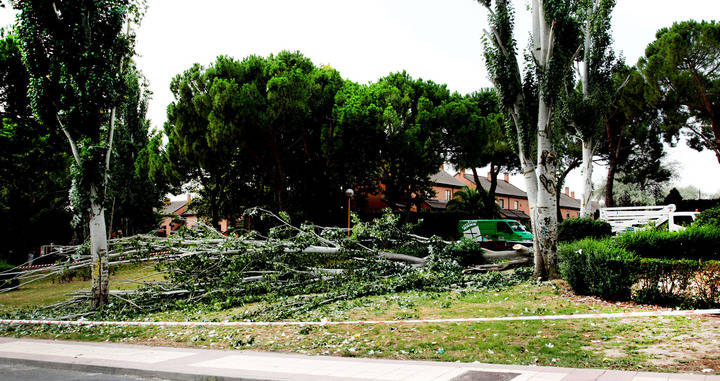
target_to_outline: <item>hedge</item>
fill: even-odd
[[[690,226],[684,230],[677,232],[654,230],[646,230],[623,234],[616,238],[613,242],[613,246],[623,248],[645,258],[709,260],[720,260],[720,227],[708,226]]]
[[[709,225],[713,226],[720,227],[720,206],[719,206],[705,210],[699,214],[693,224],[695,226],[705,226]]]
[[[569,242],[579,240],[586,238],[598,238],[610,237],[612,234],[612,230],[611,226],[608,222],[587,217],[588,218],[571,218],[563,220],[558,226],[558,242]]]
[[[720,228],[712,227],[694,227],[681,232],[644,231],[626,234],[615,239],[586,239],[560,245],[558,251],[560,274],[578,294],[599,296],[611,300],[624,300],[631,299],[640,303],[651,303],[668,305],[697,306],[714,306],[720,304],[720,264],[717,246],[711,248],[712,241],[720,238]],[[714,257],[709,259],[699,247],[710,251]],[[698,247],[694,247],[693,242],[694,238],[699,242]]]

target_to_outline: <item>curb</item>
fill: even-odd
[[[176,372],[123,367],[115,367],[103,365],[97,365],[56,361],[32,360],[28,359],[4,357],[0,356],[0,364],[9,365],[23,365],[49,369],[57,369],[86,372],[94,372],[107,375],[126,376],[135,376],[148,378],[189,381],[208,381],[212,380],[223,381],[274,381],[273,379],[263,378],[234,377]]]

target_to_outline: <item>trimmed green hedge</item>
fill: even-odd
[[[644,231],[626,234],[614,239],[587,239],[559,245],[560,274],[578,294],[599,296],[611,300],[624,300],[631,299],[637,302],[679,306],[714,306],[720,304],[720,262],[718,254],[718,246],[712,247],[713,241],[720,245],[720,227],[693,227],[681,232]]]
[[[626,299],[631,296],[630,291],[634,281],[633,274],[625,264],[636,259],[635,255],[621,248],[613,247],[610,239],[599,240],[585,239],[568,244],[561,245],[558,251],[560,272],[563,277],[571,286],[577,294],[594,295],[613,300]]]
[[[587,217],[588,218],[571,218],[563,220],[558,226],[558,242],[568,242],[580,240],[586,238],[596,238],[598,239],[612,236],[612,230],[611,226],[608,222]]]
[[[693,223],[694,226],[706,226],[708,225],[713,226],[720,227],[720,206],[716,207],[705,210],[698,215],[696,219]]]
[[[616,238],[613,242],[613,246],[623,248],[645,258],[711,260],[720,260],[720,227],[708,226],[690,226],[684,230],[677,232],[654,230],[646,230],[623,234]]]

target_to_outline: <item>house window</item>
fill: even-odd
[[[504,208],[504,199],[500,199],[499,202],[500,208]]]
[[[448,202],[451,198],[451,191],[449,190],[445,190],[445,200],[448,200]]]
[[[568,212],[566,216],[566,218],[570,218],[570,213]]]
[[[514,209],[517,210],[519,209],[519,205],[518,201],[514,201]]]

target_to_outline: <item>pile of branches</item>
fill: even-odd
[[[157,261],[156,270],[164,275],[162,281],[144,282],[139,289],[131,291],[111,291],[112,302],[96,312],[88,309],[89,292],[77,293],[72,299],[51,307],[45,314],[65,313],[61,317],[94,315],[106,318],[119,318],[159,311],[185,309],[201,306],[223,309],[259,302],[258,307],[244,313],[237,319],[281,319],[299,315],[330,303],[366,296],[413,290],[445,291],[454,288],[482,287],[489,279],[471,273],[502,269],[529,262],[531,254],[524,248],[507,252],[490,252],[481,248],[479,243],[468,241],[448,242],[436,237],[428,238],[412,234],[414,226],[400,223],[398,217],[388,213],[369,223],[356,220],[352,231],[306,224],[297,227],[291,224],[287,216],[258,208],[247,210],[249,216],[272,219],[278,224],[265,235],[253,231],[237,237],[225,237],[206,225],[194,230],[184,230],[169,239],[147,235],[111,240],[109,254],[114,264],[148,260]],[[34,279],[77,266],[89,266],[89,258],[80,247],[61,247],[67,259],[55,269],[45,269],[26,279]],[[510,283],[529,278],[530,271],[523,271],[520,278],[506,278]],[[504,263],[491,263],[500,258]]]

